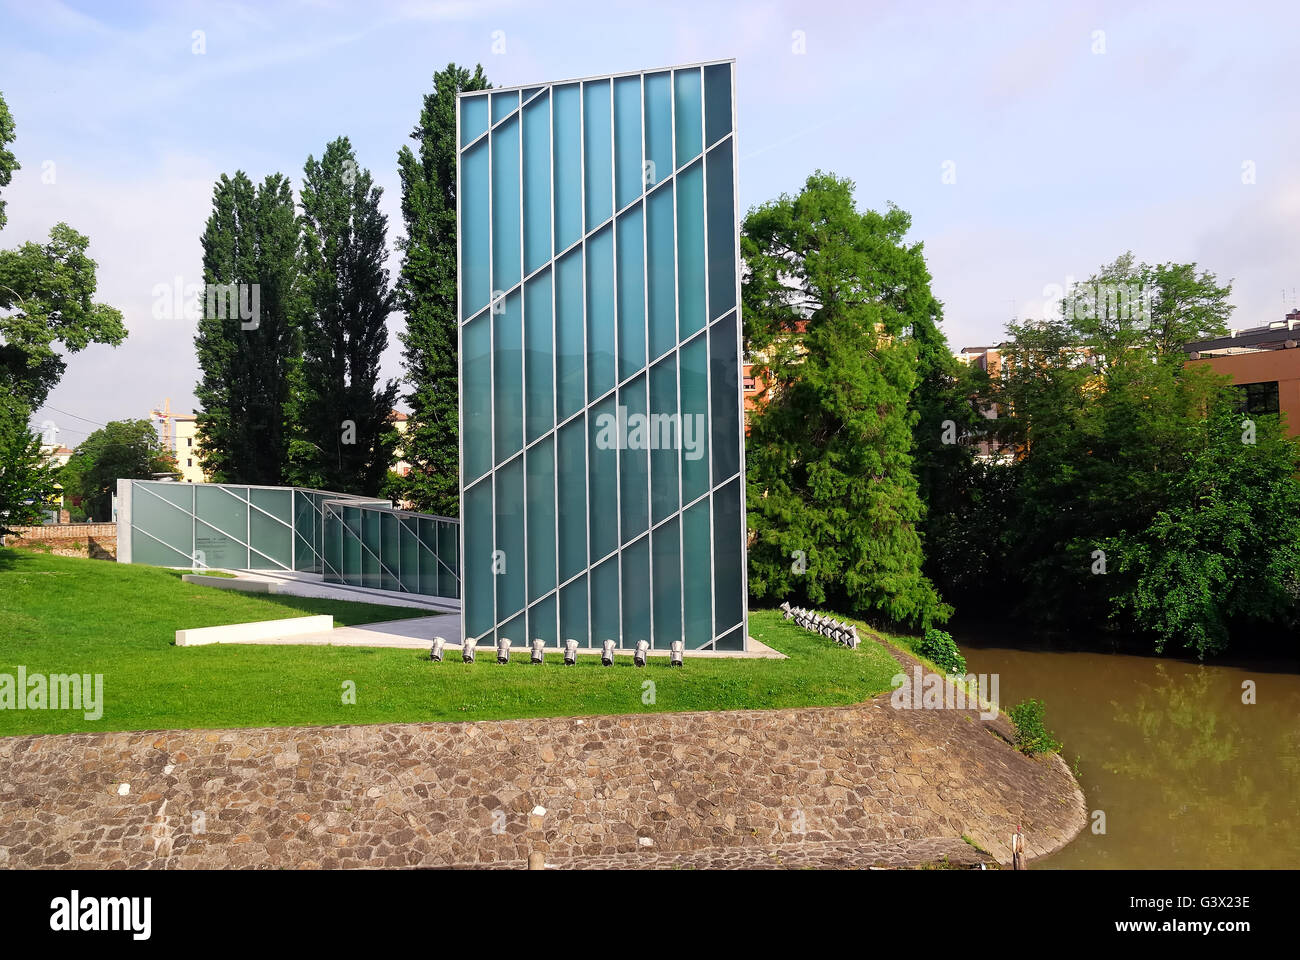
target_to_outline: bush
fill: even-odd
[[[964,674],[966,670],[966,662],[952,637],[948,632],[933,627],[927,628],[919,647],[919,653],[950,673]]]
[[[1048,752],[1058,752],[1061,748],[1062,744],[1054,738],[1045,725],[1045,706],[1041,700],[1031,699],[1022,702],[1011,708],[1008,714],[1015,728],[1015,744],[1018,749],[1029,755]]]

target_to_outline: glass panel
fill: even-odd
[[[495,124],[519,107],[519,91],[491,94],[492,123]]]
[[[675,166],[679,168],[702,152],[702,99],[700,69],[692,69],[674,71],[676,153]]]
[[[561,645],[564,640],[571,639],[577,640],[580,647],[588,647],[592,646],[588,623],[588,600],[586,578],[585,574],[559,590],[559,622]]]
[[[642,183],[642,155],[641,82],[639,76],[617,78],[614,83],[615,209],[622,209],[640,194]]]
[[[520,162],[519,119],[514,117],[492,133],[492,209],[493,297],[509,289],[521,279]]]
[[[620,450],[620,521],[622,542],[626,543],[648,528],[649,471],[648,450],[650,443],[649,423],[647,418],[646,377],[641,375],[619,391],[617,439]]]
[[[739,406],[740,388],[737,349],[736,316],[734,312],[710,327],[710,382],[712,411],[713,469],[714,484],[722,482],[740,470],[739,454],[740,435]]]
[[[419,593],[421,588],[419,574],[421,567],[435,563],[431,555],[424,558],[420,555],[425,552],[421,546],[415,531],[415,526],[419,521],[415,518],[399,518],[399,543],[400,547],[399,570],[400,588],[408,592]]]
[[[723,486],[714,496],[714,525],[715,633],[722,633],[742,619],[744,585],[742,552],[743,520],[740,509],[740,477]]]
[[[657,648],[668,648],[673,641],[682,639],[680,537],[679,518],[675,517],[652,531],[652,580],[651,591],[653,607],[653,646]]]
[[[709,489],[708,422],[707,344],[704,336],[699,336],[679,350],[679,369],[681,404],[680,440],[683,502],[687,503],[705,493]]]
[[[461,109],[460,131],[461,135],[460,146],[465,146],[487,130],[489,113],[488,95],[465,97],[460,101]]]
[[[671,176],[674,168],[672,153],[672,111],[670,74],[666,73],[647,74],[644,79],[646,171],[647,187],[663,181]]]
[[[142,528],[133,522],[131,529],[132,563],[162,566],[191,567],[193,563],[188,551],[182,552],[149,537]],[[133,496],[133,511],[138,511],[138,505]],[[187,527],[190,522],[187,517]]]
[[[587,520],[586,497],[587,470],[586,455],[586,430],[584,417],[580,416],[558,431],[557,466],[557,489],[559,500],[558,530],[559,578],[563,580],[575,575],[587,565]]]
[[[556,392],[557,416],[562,419],[580,410],[585,402],[585,345],[583,295],[583,249],[578,247],[556,263],[556,305]]]
[[[649,318],[649,346],[651,359],[659,357],[677,343],[675,242],[674,233],[674,201],[672,182],[648,196],[646,204],[647,216],[646,232]]]
[[[492,465],[492,394],[491,315],[485,312],[464,326],[462,337],[463,367],[462,394],[464,481],[471,481],[484,474]]]
[[[343,531],[342,564],[342,578],[345,583],[358,586],[363,585],[362,572],[361,519],[361,510],[354,508],[344,508],[343,513],[344,524]]]
[[[524,269],[525,275],[533,272],[549,259],[552,251],[551,196],[550,106],[548,98],[544,95],[524,109],[522,135],[523,163],[524,251]]]
[[[291,523],[292,515],[292,501],[293,491],[289,489],[271,489],[249,488],[249,496],[253,505],[287,524]]]
[[[641,207],[637,206],[620,217],[617,224],[617,262],[618,380],[623,381],[646,365],[645,346],[646,341],[645,308],[643,213]]]
[[[442,596],[439,579],[442,569],[434,558],[434,546],[437,542],[438,522],[427,518],[420,518],[416,521],[419,538],[420,565],[419,572],[419,593],[430,596]],[[407,580],[404,575],[403,582]],[[405,553],[403,559],[405,564]]]
[[[576,84],[554,88],[553,95],[554,242],[555,251],[560,252],[579,240],[582,235],[582,188],[581,103],[579,89]]]
[[[527,491],[527,536],[528,590],[529,599],[533,600],[555,587],[556,544],[555,539],[555,470],[553,438],[548,437],[526,451]]]
[[[392,513],[375,511],[380,517],[381,537],[378,549],[381,560],[381,585],[384,590],[397,591],[399,587],[400,559],[400,535],[398,518]]]
[[[733,184],[732,143],[728,141],[715,149],[706,158],[708,185],[708,289],[711,321],[736,306],[735,285],[736,273],[735,228]]]
[[[616,646],[622,646],[619,610],[619,557],[615,555],[593,569],[590,574],[591,592],[591,622],[593,646],[599,648],[607,638],[614,640]]]
[[[525,420],[526,442],[530,442],[552,428],[555,399],[552,360],[552,335],[553,331],[551,271],[547,269],[525,284],[525,375],[524,382],[526,387]]]
[[[711,608],[710,536],[709,502],[705,499],[683,512],[682,571],[685,645],[688,649],[699,649],[713,640]]]
[[[606,79],[583,84],[583,117],[584,169],[586,232],[592,230],[612,216],[612,127],[610,82]]]
[[[496,558],[496,618],[499,622],[522,610],[525,602],[524,489],[523,458],[517,458],[496,471],[496,548],[499,552]]]
[[[531,87],[523,89],[522,93],[522,99],[526,105],[533,96],[544,88],[539,87]]]
[[[202,558],[202,562],[210,568],[248,569],[248,551],[242,542],[215,528],[201,521],[196,521],[194,527],[194,551],[196,556]]]
[[[678,468],[680,440],[680,417],[678,411],[676,358],[670,355],[652,368],[649,375],[650,446],[651,494],[651,523],[657,523],[679,509]]]
[[[380,516],[378,512],[369,510],[361,510],[362,542],[362,584],[370,589],[380,589],[382,584],[379,558],[380,542]]]
[[[643,537],[623,551],[622,581],[623,585],[623,646],[634,647],[642,640],[650,643],[650,537]]]
[[[484,141],[463,154],[461,160],[460,228],[461,240],[461,319],[471,316],[488,304],[491,288],[490,272],[491,256],[489,220],[490,184],[488,165],[488,143]]]
[[[249,517],[250,535],[250,546],[264,556],[269,563],[260,564],[263,569],[278,567],[291,570],[292,552],[292,532],[289,527],[267,516],[259,510],[252,510]]]
[[[439,578],[438,595],[444,597],[460,597],[460,586],[457,574],[459,567],[459,524],[448,521],[438,521],[438,563]]]
[[[531,607],[528,612],[528,627],[527,638],[530,651],[532,641],[540,638],[548,649],[558,647],[556,616],[556,597],[553,593]]]
[[[522,449],[523,417],[523,336],[520,293],[516,291],[507,296],[493,309],[495,367],[493,373],[494,390],[493,394],[495,423],[494,448],[498,464]]]
[[[586,242],[586,277],[587,385],[589,398],[596,398],[615,386],[615,329],[613,275],[613,228],[606,227]]]
[[[705,136],[706,144],[711,145],[731,131],[732,111],[731,79],[732,65],[728,63],[708,66],[704,68],[705,120]]]
[[[615,397],[611,395],[599,403],[592,406],[588,412],[589,458],[588,493],[590,555],[593,561],[602,558],[618,546],[618,525],[614,521],[618,516],[618,427]]]
[[[676,191],[677,213],[677,249],[679,310],[678,314],[680,339],[685,339],[705,325],[705,254],[703,208],[703,174],[701,165],[697,163],[677,177]]]
[[[744,626],[736,628],[725,636],[718,639],[715,644],[714,649],[719,650],[729,650],[736,651],[744,649]]]
[[[131,482],[133,490],[143,490],[145,496],[152,496],[163,500],[188,512],[193,512],[194,504],[194,486],[170,482],[155,482],[135,480]],[[218,485],[208,485],[214,488]]]
[[[333,509],[324,509],[322,513],[322,572],[326,579],[334,578],[341,579],[342,560],[341,556],[343,541],[343,526],[341,514]]]
[[[496,632],[495,638],[509,638],[511,642],[511,651],[512,659],[518,656],[518,652],[522,649],[526,649],[527,645],[525,641],[526,631],[526,617],[524,613],[520,614],[501,626]],[[495,662],[496,657],[495,650],[490,657]]]
[[[466,578],[466,588],[463,602],[466,636],[478,637],[491,630],[494,623],[494,577],[492,573],[493,530],[492,505],[492,483],[490,477],[465,490],[463,499],[465,564],[474,574]]]
[[[191,555],[193,548],[193,514],[187,509],[182,509],[165,500],[154,497],[140,486],[133,484],[132,506],[133,518],[133,527],[161,541],[182,557],[182,561],[169,561],[160,565],[172,565],[176,562],[182,562],[189,566],[194,559]],[[133,555],[134,562],[152,562],[136,559]]]

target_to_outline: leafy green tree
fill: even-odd
[[[380,382],[380,358],[388,343],[387,320],[395,301],[385,264],[387,219],[378,209],[383,190],[374,185],[370,172],[359,168],[349,138],[341,137],[328,144],[321,160],[308,157],[301,194],[304,236],[304,279],[310,307],[305,325],[301,388],[293,415],[295,431],[289,452],[298,483],[339,492],[375,495],[386,477],[399,438],[390,418],[399,387],[396,381]]]
[[[111,519],[112,496],[118,479],[157,479],[168,476],[179,479],[180,475],[173,455],[163,447],[153,423],[146,419],[125,421],[112,421],[93,433],[77,447],[68,462],[57,474],[66,494],[80,499],[89,516],[98,521]]]
[[[748,270],[742,291],[748,352],[772,385],[769,402],[753,415],[747,448],[751,594],[772,601],[794,595],[815,604],[828,602],[895,623],[928,627],[951,614],[923,572],[919,525],[923,512],[911,454],[915,416],[908,405],[918,377],[917,345],[908,334],[936,312],[921,246],[903,241],[911,219],[901,210],[858,212],[849,180],[817,172],[795,198],[787,195],[749,211],[744,223],[742,248]]]
[[[96,263],[86,255],[89,239],[62,222],[50,229],[48,244],[26,243],[14,250],[0,250],[0,380],[12,385],[24,402],[34,410],[42,405],[67,366],[60,353],[75,354],[93,342],[117,345],[127,336],[120,311],[92,300],[96,289]],[[19,164],[7,147],[15,138],[15,124],[4,100],[0,96],[0,188],[8,185]],[[0,228],[6,223],[5,203],[0,199]]]
[[[29,429],[30,409],[24,400],[10,385],[0,382],[0,545],[13,526],[39,523],[47,502],[57,491],[54,473],[41,450],[41,438]]]
[[[288,457],[287,414],[295,365],[299,362],[305,300],[299,278],[300,232],[291,185],[282,174],[269,175],[256,188],[241,170],[232,177],[222,175],[213,189],[213,209],[202,236],[204,282],[212,296],[205,296],[194,344],[202,374],[195,391],[201,407],[197,418],[201,461],[213,481],[277,485],[284,481]],[[218,295],[224,286],[230,294]]]
[[[411,135],[418,147],[402,146],[398,156],[406,237],[398,244],[404,254],[396,301],[406,315],[406,330],[401,336],[407,379],[412,388],[405,398],[413,411],[403,441],[403,453],[413,470],[394,487],[395,498],[411,500],[416,507],[446,516],[459,516],[458,357],[456,210],[456,95],[461,91],[483,90],[490,86],[479,64],[472,72],[453,63],[434,74],[434,91],[425,95],[419,121]]]

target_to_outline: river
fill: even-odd
[[[986,633],[953,631],[972,673],[999,673],[1002,709],[1034,696],[1045,702],[1047,726],[1063,744],[1062,756],[1078,776],[1096,825],[1096,812],[1104,813],[1104,833],[1089,827],[1061,851],[1034,864],[1034,868],[1300,868],[1300,660],[1207,665],[1176,659],[1119,654],[1008,648],[988,642]],[[1254,682],[1255,704],[1243,703],[1245,682]]]

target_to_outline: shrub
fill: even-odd
[[[948,632],[932,627],[927,629],[920,644],[918,652],[948,672],[964,674],[966,670],[966,662],[952,637]]]
[[[1017,704],[1007,712],[1015,728],[1015,744],[1018,749],[1029,755],[1047,752],[1058,752],[1061,748],[1062,744],[1054,738],[1045,725],[1045,707],[1042,701],[1035,699],[1030,699]]]

